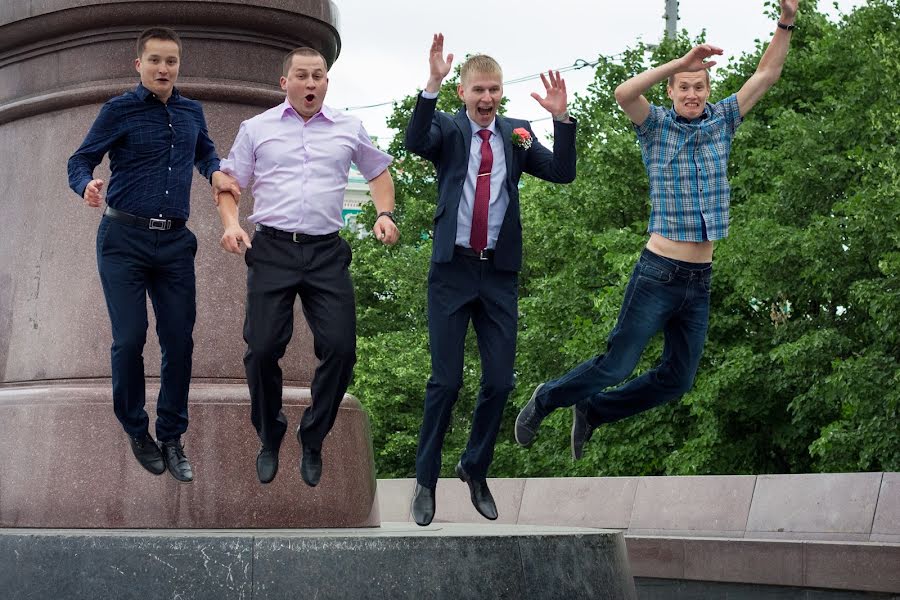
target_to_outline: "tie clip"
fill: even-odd
[[[490,175],[492,174],[489,172],[487,173],[482,173],[477,175],[477,177],[491,176]]]

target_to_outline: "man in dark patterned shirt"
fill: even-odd
[[[561,377],[538,386],[516,420],[515,431],[516,442],[526,447],[532,444],[542,420],[556,408],[574,406],[571,445],[573,457],[579,459],[596,426],[616,421],[678,398],[691,389],[705,342],[708,324],[713,242],[727,236],[730,193],[727,177],[727,164],[733,134],[747,113],[779,78],[788,50],[799,0],[781,0],[781,15],[773,38],[754,73],[737,93],[717,103],[707,103],[710,91],[708,69],[716,63],[707,59],[724,51],[708,44],[696,46],[683,57],[639,74],[620,85],[615,92],[616,100],[635,125],[650,183],[651,213],[649,226],[650,238],[630,278],[616,326],[608,338],[606,353],[589,359]],[[665,337],[662,359],[656,367],[620,386],[608,389],[629,377],[649,340],[661,330]],[[649,104],[643,92],[668,78],[667,94],[674,104],[671,110]]]
[[[188,424],[187,404],[193,351],[192,332],[196,316],[194,259],[197,239],[185,225],[189,215],[192,165],[211,182],[215,191],[224,190],[240,193],[233,180],[222,172],[199,102],[182,97],[174,86],[180,67],[181,43],[175,31],[157,27],[140,33],[135,63],[141,82],[135,90],[109,100],[102,108],[84,141],[68,162],[69,186],[92,207],[100,207],[103,181],[93,177],[93,171],[108,151],[111,171],[106,208],[98,230],[96,245],[97,261],[112,328],[111,368],[114,412],[128,435],[133,453],[143,467],[156,475],[168,470],[178,481],[191,482],[194,475],[180,439]],[[147,331],[146,297],[148,293],[154,308],[162,356],[156,427],[158,445],[149,434],[142,353]]]

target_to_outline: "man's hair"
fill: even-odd
[[[136,45],[137,57],[140,58],[144,52],[147,41],[151,39],[158,39],[176,42],[180,56],[182,52],[182,44],[179,36],[174,30],[162,27],[155,27],[144,30],[140,33]]]
[[[309,47],[299,47],[289,52],[285,57],[283,63],[283,76],[287,77],[291,67],[294,56],[305,56],[320,57],[327,72],[328,66],[327,60],[321,53],[313,48]]]
[[[490,56],[482,54],[476,54],[468,58],[462,65],[460,69],[460,80],[464,85],[470,74],[477,73],[492,75],[496,75],[502,80],[502,70],[498,62]]]
[[[676,73],[669,76],[668,81],[668,87],[675,88],[675,76],[680,73]],[[711,89],[710,77],[708,68],[703,70],[706,78],[707,89]]]

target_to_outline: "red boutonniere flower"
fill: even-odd
[[[527,129],[521,127],[513,130],[512,135],[512,142],[514,146],[522,148],[526,150],[530,148],[533,142],[531,134],[529,133]]]

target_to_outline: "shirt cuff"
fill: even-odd
[[[423,90],[421,93],[422,98],[425,99],[434,99],[438,97],[438,92],[430,92]]]

